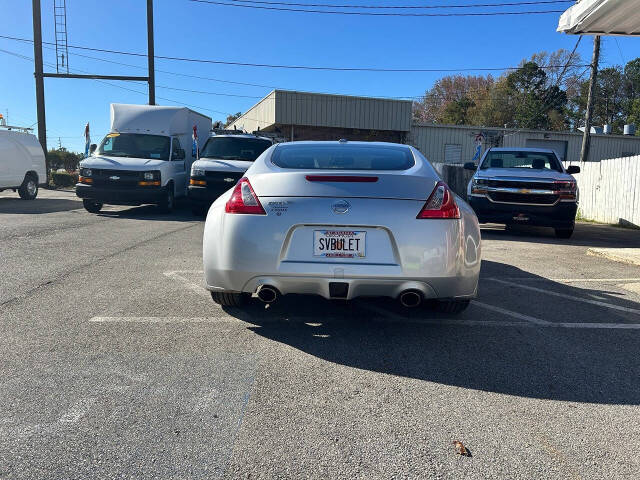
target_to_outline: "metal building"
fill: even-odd
[[[250,132],[258,130],[271,133],[282,141],[313,140],[336,140],[343,138],[350,140],[383,141],[411,144],[417,148],[433,163],[461,164],[473,160],[478,151],[482,153],[491,146],[514,147],[538,147],[554,149],[562,160],[579,161],[582,138],[581,132],[566,132],[428,124],[412,124],[412,101],[404,100],[337,95],[281,90],[274,90],[229,126]],[[629,156],[640,154],[640,136],[592,134],[589,161]]]
[[[408,142],[416,147],[433,163],[461,164],[473,160],[480,144],[481,153],[490,147],[530,147],[549,148],[555,150],[561,160],[572,161],[579,161],[582,138],[582,132],[567,132],[532,130],[521,130],[467,126],[435,125],[436,124],[420,125],[412,125]],[[599,161],[605,159],[630,156],[640,154],[640,137],[619,135],[592,134],[589,161]]]
[[[345,138],[349,140],[382,141],[405,143],[411,127],[412,101],[402,100],[325,94],[280,90],[274,90],[245,113],[228,127],[242,129],[249,132],[260,130],[277,134],[285,141],[310,140],[334,140]]]

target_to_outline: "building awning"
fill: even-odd
[[[560,18],[557,31],[572,34],[634,36],[640,36],[640,0],[581,0],[563,13]]]

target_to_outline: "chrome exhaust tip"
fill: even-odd
[[[402,306],[406,308],[414,308],[418,306],[422,303],[423,297],[422,293],[416,290],[406,290],[400,294],[399,299]]]
[[[276,301],[280,295],[280,293],[275,287],[268,285],[262,285],[257,292],[257,296],[261,302],[268,304],[272,303]]]

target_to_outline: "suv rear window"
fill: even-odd
[[[480,167],[480,171],[490,168],[516,168],[540,170],[552,170],[562,172],[562,168],[556,157],[553,153],[524,151],[489,151]]]
[[[322,144],[300,144],[296,145],[278,145],[272,156],[271,162],[280,168],[293,169],[330,170],[407,170],[415,165],[415,161],[409,148],[392,146],[374,145]]]
[[[200,154],[200,158],[211,158],[229,160],[235,160],[254,161],[268,148],[273,144],[268,139],[240,137],[213,136],[208,139]]]

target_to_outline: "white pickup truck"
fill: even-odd
[[[36,199],[39,185],[45,185],[47,180],[44,152],[37,138],[32,134],[13,129],[0,129],[0,191],[10,189],[18,193],[21,198],[27,200]]]
[[[193,149],[193,134],[202,135],[205,139],[211,127],[211,119],[187,108],[160,106],[111,104],[111,129],[92,155],[80,163],[79,182],[76,186],[76,195],[82,199],[86,210],[93,213],[99,212],[104,204],[127,205],[156,204],[165,212],[172,211],[175,198],[186,196],[191,166],[198,156],[197,147]]]

